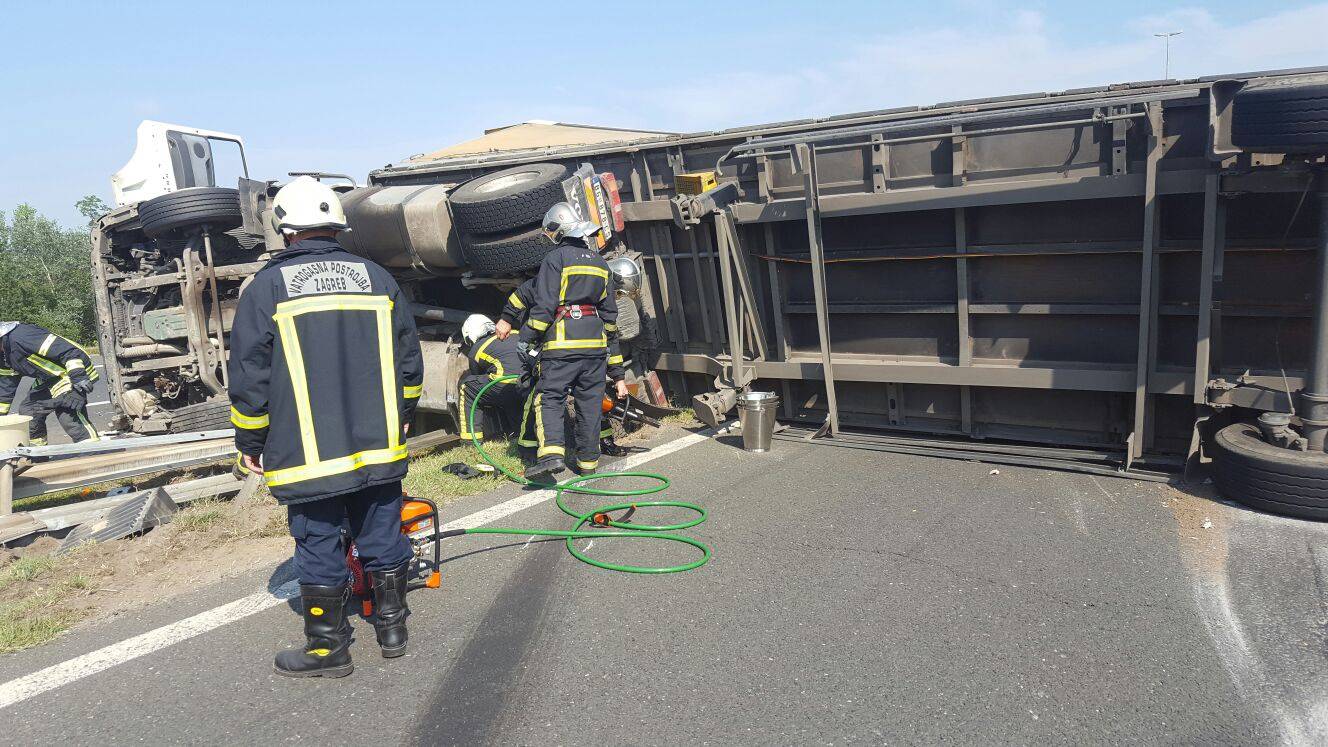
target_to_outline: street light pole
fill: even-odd
[[[1170,79],[1169,68],[1170,55],[1169,50],[1171,37],[1183,34],[1183,31],[1174,31],[1170,32],[1155,33],[1154,36],[1160,38],[1164,38],[1165,44],[1165,53],[1164,74],[1163,79]]]

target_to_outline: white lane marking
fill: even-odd
[[[556,492],[550,489],[544,489],[527,493],[500,504],[453,521],[443,525],[442,530],[471,528],[487,524],[517,512],[552,499]],[[613,471],[626,471],[646,462],[665,456],[704,440],[709,440],[710,434],[702,432],[684,436],[654,448],[649,451],[633,455],[611,465]]]
[[[0,685],[0,709],[99,672],[116,665],[145,655],[278,605],[298,594],[298,582],[291,581],[272,592],[255,593],[230,603],[61,663]]]
[[[298,583],[292,580],[273,591],[260,592],[89,653],[43,669],[0,685],[0,710],[41,694],[253,615],[283,603],[298,594]],[[442,528],[447,529],[479,527],[550,499],[555,495],[551,489],[528,493],[448,523]],[[624,471],[711,438],[707,433],[693,433],[614,463],[611,471]]]

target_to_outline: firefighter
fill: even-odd
[[[533,406],[537,390],[533,383],[538,380],[539,364],[535,362],[526,370],[527,380],[523,388],[526,392],[518,441],[518,452],[527,463],[534,463],[538,442],[535,428],[536,420]],[[521,327],[534,300],[535,277],[527,280],[509,295],[496,326],[495,334],[501,339],[506,339],[514,328]],[[631,453],[628,449],[617,444],[614,438],[613,427],[609,421],[603,420],[600,436],[600,452],[612,456],[621,456]],[[610,343],[608,367],[623,364],[623,357],[616,346],[618,341],[615,337]],[[614,273],[611,262],[610,269]]]
[[[550,208],[543,219],[544,233],[557,246],[544,257],[535,282],[533,301],[520,334],[521,349],[528,359],[538,358],[540,369],[533,406],[538,446],[536,463],[527,469],[527,479],[542,481],[561,471],[567,455],[564,434],[565,401],[569,391],[576,406],[576,468],[581,472],[593,471],[598,465],[601,412],[606,376],[614,381],[618,397],[627,396],[621,362],[608,366],[611,347],[616,350],[616,308],[608,266],[590,242],[601,227],[580,219],[568,203],[559,203]]]
[[[335,237],[347,224],[336,192],[304,175],[281,188],[272,202],[271,222],[286,244],[255,276],[242,295],[235,316],[228,369],[232,420],[243,467],[261,474],[276,500],[287,506],[290,531],[295,540],[294,565],[299,577],[306,646],[277,653],[274,669],[283,676],[347,676],[353,669],[349,649],[352,631],[347,611],[350,587],[342,527],[348,526],[371,584],[376,608],[375,633],[384,658],[403,655],[407,642],[405,595],[413,549],[401,532],[402,480],[407,472],[406,431],[422,389],[422,357],[410,306],[391,276],[377,264],[344,251]]]
[[[483,438],[482,422],[470,422],[471,409],[480,390],[492,381],[509,374],[519,374],[523,368],[515,339],[502,339],[495,335],[495,322],[481,314],[472,314],[462,324],[462,338],[468,349],[469,371],[461,380],[459,393],[460,429],[462,438]],[[486,391],[478,406],[482,410],[496,410],[503,421],[504,428],[516,428],[521,418],[524,398],[519,380],[499,382]]]
[[[47,416],[54,413],[61,426],[74,442],[100,439],[99,435],[86,414],[87,397],[92,391],[98,374],[88,354],[72,342],[36,325],[9,321],[0,323],[0,415],[8,413],[22,378],[29,376],[33,381],[21,413],[32,416],[29,431],[30,445],[45,445],[47,441]]]

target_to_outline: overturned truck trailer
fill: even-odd
[[[698,396],[698,409],[717,417],[732,405],[732,393],[750,385],[779,392],[785,421],[864,448],[964,456],[1149,477],[1214,459],[1220,488],[1241,500],[1285,513],[1328,519],[1328,347],[1323,323],[1325,179],[1320,174],[1328,147],[1328,70],[1314,69],[1142,83],[898,109],[689,135],[645,135],[625,142],[415,159],[372,172],[369,186],[347,194],[356,248],[417,283],[415,299],[426,306],[492,311],[520,273],[497,269],[532,249],[513,226],[477,237],[451,197],[480,182],[513,196],[544,167],[568,174],[586,165],[617,187],[620,251],[639,258],[647,277],[639,311],[654,333],[640,365],[660,371],[674,397]]]

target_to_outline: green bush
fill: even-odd
[[[10,215],[0,211],[0,299],[0,320],[16,320],[41,326],[81,344],[90,344],[96,341],[94,304],[91,285],[89,226],[109,208],[100,198],[89,196],[78,202],[77,207],[88,220],[88,226],[68,230],[27,205],[19,205]]]

